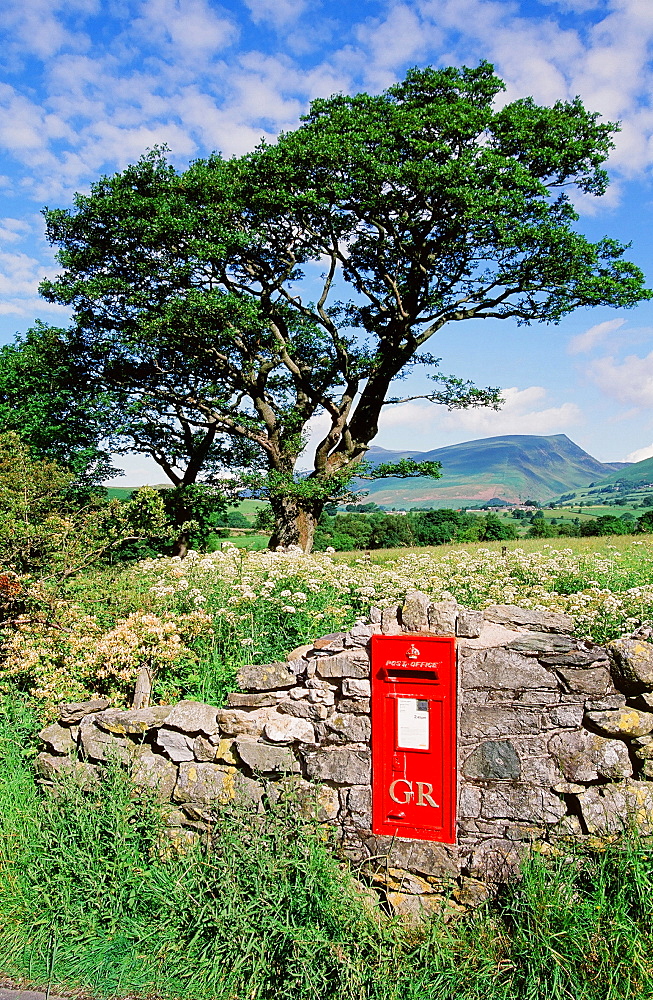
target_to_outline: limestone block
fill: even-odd
[[[366,716],[362,715],[336,713],[326,720],[326,729],[342,742],[353,743],[364,743],[370,739],[371,731],[370,719]]]
[[[339,654],[332,656],[320,658],[316,661],[316,671],[318,676],[322,678],[351,678],[364,679],[369,678],[370,672],[369,659],[366,654],[364,658],[353,651]]]
[[[312,648],[316,650],[324,650],[332,652],[336,652],[340,651],[344,648],[345,632],[339,632],[325,635],[315,640]]]
[[[345,713],[364,714],[369,715],[371,710],[371,703],[369,698],[352,698],[348,699],[341,699],[338,703],[338,712]]]
[[[167,760],[160,755],[152,753],[147,747],[138,748],[132,771],[132,780],[137,787],[150,789],[156,792],[157,796],[163,800],[169,800],[175,786],[177,778],[177,768],[171,761]]]
[[[307,697],[309,693],[309,688],[300,688],[296,687],[291,689],[285,693],[290,700],[299,700]]]
[[[289,700],[279,703],[278,709],[281,714],[285,714],[314,721],[320,721],[326,719],[328,712],[327,706],[322,702],[313,703],[305,700]]]
[[[635,828],[644,835],[653,835],[653,785],[645,781],[631,781],[618,784],[609,784],[604,786],[592,787],[578,796],[582,816],[589,833],[597,835],[605,835],[616,834],[628,829]]]
[[[418,873],[423,876],[439,878],[445,878],[457,875],[459,870],[456,848],[434,842],[420,841],[377,835],[362,836],[369,854],[381,868],[390,867]]]
[[[127,762],[130,756],[130,750],[133,745],[128,743],[125,737],[110,734],[98,727],[95,722],[95,716],[91,715],[83,718],[80,724],[79,739],[84,756],[93,761],[102,762],[112,761]]]
[[[264,726],[263,733],[266,739],[275,744],[289,744],[293,743],[312,744],[316,742],[314,727],[307,719],[287,715],[279,716],[268,721]]]
[[[555,676],[552,672],[541,666],[537,660],[499,647],[482,650],[468,651],[467,655],[461,658],[461,683],[463,688],[483,688],[493,690],[555,689],[558,685]]]
[[[549,750],[566,779],[573,782],[583,782],[598,781],[600,777],[610,781],[620,781],[633,773],[627,746],[619,740],[610,740],[582,729],[576,732],[566,733],[558,733],[549,740]]]
[[[456,628],[458,609],[457,601],[439,601],[431,603],[428,610],[428,626],[429,630],[443,636],[451,636],[456,635]]]
[[[627,691],[653,690],[653,644],[640,639],[630,638],[622,638],[610,643],[607,648],[611,657],[614,673],[620,685]]]
[[[256,692],[250,693],[230,692],[227,697],[227,703],[230,708],[241,708],[239,709],[269,707],[277,704],[277,692],[271,691],[269,692]]]
[[[552,736],[549,742],[549,750],[567,781],[572,782],[594,782],[601,778],[612,781],[619,781],[630,776],[633,771],[627,747],[622,741],[602,737],[584,730],[579,730],[566,733],[559,733]]]
[[[309,652],[313,649],[313,645],[310,643],[306,644],[303,644],[295,648],[288,653],[286,657],[286,661],[289,665],[296,661],[304,659]],[[297,673],[301,671],[293,669],[293,673]]]
[[[368,786],[355,786],[345,790],[345,808],[350,818],[357,827],[366,828],[371,828],[371,788]]]
[[[259,773],[292,773],[300,771],[299,764],[289,747],[285,746],[274,746],[258,742],[243,740],[237,740],[235,745],[239,758],[253,771]]]
[[[472,638],[476,638],[480,636],[483,625],[484,616],[482,611],[463,608],[459,608],[458,613],[456,627],[456,633],[459,637]]]
[[[218,730],[217,715],[218,711],[215,707],[202,703],[190,700],[183,700],[175,705],[166,720],[167,727],[175,728],[187,733],[210,735],[214,734]]]
[[[214,762],[216,759],[216,752],[217,748],[215,744],[205,737],[201,735],[193,740],[192,745],[194,760],[201,762]]]
[[[69,727],[64,727],[55,723],[43,729],[39,734],[39,739],[44,742],[51,751],[56,754],[68,754],[76,748],[76,741],[74,740]]]
[[[83,789],[88,789],[97,783],[99,775],[99,768],[95,765],[70,758],[66,756],[55,756],[45,753],[39,753],[35,760],[36,769],[40,777],[48,781],[53,781],[62,776],[72,780]]]
[[[109,707],[110,703],[108,699],[104,698],[97,698],[78,703],[69,703],[61,706],[59,721],[64,725],[71,725],[81,721],[85,716],[99,712]]]
[[[488,882],[497,882],[506,881],[518,874],[527,846],[523,843],[500,838],[489,838],[474,848],[469,861],[469,869],[471,873]]]
[[[156,743],[168,756],[173,761],[178,763],[184,761],[192,761],[195,757],[194,749],[195,737],[179,731],[165,727],[158,729]]]
[[[372,635],[379,631],[375,626],[361,623],[358,623],[344,636],[344,644],[346,647],[353,646],[367,646]]]
[[[567,689],[572,692],[586,694],[601,697],[613,692],[614,688],[609,670],[604,666],[600,666],[581,669],[577,668],[559,666],[556,671],[564,679]]]
[[[371,761],[369,749],[352,749],[335,747],[312,753],[306,754],[306,772],[309,778],[319,781],[327,781],[342,785],[368,785],[371,780]]]
[[[382,880],[384,885],[398,893],[404,893],[412,895],[428,895],[433,894],[434,890],[433,886],[429,882],[417,875],[397,868],[388,868]]]
[[[520,734],[537,734],[544,728],[551,728],[551,723],[543,711],[522,706],[493,704],[486,705],[468,705],[463,708],[460,721],[460,736],[465,737],[472,737],[480,739],[500,738]]]
[[[586,711],[600,711],[615,710],[624,708],[626,704],[626,696],[619,694],[612,694],[602,698],[590,698],[585,701],[585,707]]]
[[[382,620],[382,612],[380,608],[376,607],[371,607],[369,610],[369,619],[371,623],[376,624],[380,624]]]
[[[609,658],[605,648],[586,641],[582,646],[565,653],[547,653],[540,657],[540,661],[547,666],[556,666],[574,668],[590,668],[596,666],[600,663],[607,664]]]
[[[344,696],[352,698],[362,697],[369,698],[371,694],[371,684],[369,680],[358,679],[354,678],[344,678],[342,684],[342,692]]]
[[[224,736],[249,736],[257,739],[262,736],[265,724],[270,720],[279,717],[276,708],[266,707],[249,712],[235,709],[218,710],[217,717],[220,733]]]
[[[179,765],[179,774],[173,794],[174,802],[191,802],[203,804],[218,803],[224,805],[236,802],[250,803],[260,801],[264,790],[259,783],[247,778],[234,769],[211,763],[184,762]]]
[[[584,706],[581,704],[576,705],[572,704],[560,704],[551,708],[549,714],[552,725],[559,728],[577,728],[581,726],[584,714]]]
[[[400,609],[398,605],[382,609],[382,613],[381,626],[383,634],[390,635],[401,634],[402,628],[399,619],[399,615]]]
[[[653,760],[650,759],[645,761],[639,773],[639,777],[646,780],[653,780]]]
[[[237,683],[240,688],[251,691],[265,691],[293,687],[296,683],[296,675],[290,670],[287,662],[275,662],[270,664],[260,665],[251,664],[241,667],[237,674]]]
[[[431,603],[431,598],[424,593],[417,590],[412,590],[407,592],[401,611],[401,622],[405,630],[412,632],[421,632],[429,629],[429,607]]]
[[[482,796],[481,789],[476,786],[462,783],[459,796],[458,815],[461,820],[478,818],[481,814],[482,800]]]
[[[517,637],[508,642],[507,648],[536,655],[559,652],[563,653],[572,649],[575,643],[570,636],[552,633],[544,633],[533,631],[519,632]]]
[[[521,764],[520,759],[512,743],[508,740],[501,741],[486,741],[480,744],[470,755],[463,764],[463,772],[466,778],[489,779],[518,780],[521,775]]]
[[[172,711],[172,706],[153,706],[147,708],[123,711],[114,709],[110,709],[96,714],[95,719],[97,725],[104,730],[115,735],[142,735],[149,730],[162,725]]]
[[[320,689],[312,689],[308,691],[307,699],[309,703],[315,705],[319,704],[329,707],[333,706],[335,702],[335,696],[332,691]]]
[[[304,817],[308,819],[314,819],[320,822],[326,822],[334,820],[337,816],[340,808],[340,801],[337,789],[328,786],[315,784],[293,775],[280,786],[280,800],[289,802],[296,806]]]
[[[495,623],[545,632],[565,632],[572,633],[574,629],[574,623],[571,617],[561,613],[540,611],[522,608],[514,605],[498,605],[489,607],[484,610],[485,620]]]
[[[567,810],[565,805],[557,795],[547,789],[524,784],[508,785],[493,785],[483,791],[482,817],[489,820],[501,819],[540,823],[554,823],[560,820]]]
[[[232,739],[228,739],[212,737],[209,742],[215,744],[215,761],[233,766],[237,765],[238,762],[234,750],[235,743]]]
[[[621,710],[611,711],[591,711],[586,714],[587,721],[601,733],[609,736],[638,737],[645,735],[653,731],[653,713],[642,712],[632,708],[627,707]]]

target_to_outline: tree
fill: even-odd
[[[517,531],[515,525],[508,523],[502,523],[496,514],[489,514],[480,519],[484,522],[480,539],[481,541],[502,540],[511,540],[517,538]]]
[[[76,321],[70,345],[87,358],[100,383],[124,393],[125,409],[148,416],[143,423],[166,432],[152,455],[174,472],[164,452],[173,436],[185,456],[184,482],[195,481],[214,443],[246,445],[257,469],[242,481],[270,502],[276,518],[271,544],[299,543],[308,550],[325,501],[343,497],[377,431],[382,408],[401,401],[394,386],[416,364],[426,365],[435,384],[423,397],[453,407],[499,404],[499,392],[439,373],[428,343],[445,325],[486,318],[553,324],[580,306],[609,305],[627,307],[650,295],[639,269],[623,259],[625,246],[607,237],[593,244],[572,229],[576,216],[566,191],[572,186],[589,195],[602,195],[608,178],[601,165],[609,153],[615,128],[584,109],[579,99],[542,108],[526,97],[495,109],[495,97],[504,87],[488,63],[473,69],[411,69],[405,80],[379,95],[338,96],[314,102],[300,127],[247,156],[225,162],[216,154],[178,175],[158,149],[117,175],[96,182],[88,196],[77,195],[74,210],[45,210],[48,237],[59,249],[60,276],[41,285],[46,298],[72,307]],[[328,430],[314,448],[308,475],[295,472],[310,420],[320,413],[328,418]],[[325,266],[314,303],[305,299],[300,283],[308,267],[315,280],[315,265]]]
[[[74,475],[68,487],[81,499],[114,473],[107,448],[112,437],[109,401],[100,389],[95,389],[90,385],[83,358],[68,350],[68,331],[38,321],[13,343],[0,348],[0,434],[15,433],[28,446],[33,457],[51,461],[68,469]]]
[[[637,532],[653,532],[653,510],[649,510],[637,519]]]

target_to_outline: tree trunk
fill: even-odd
[[[190,536],[188,531],[181,531],[173,546],[171,556],[178,556],[183,559],[187,554],[189,546]]]
[[[304,552],[310,553],[312,549],[315,530],[324,505],[323,502],[313,504],[307,508],[300,505],[295,498],[285,497],[273,497],[270,501],[275,517],[275,522],[272,535],[269,542],[269,549],[275,549],[279,546],[295,545],[301,547]]]

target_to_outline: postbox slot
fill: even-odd
[[[412,669],[400,669],[395,668],[388,670],[383,670],[382,675],[385,679],[390,681],[394,680],[403,681],[415,680],[424,681],[438,681],[439,679],[437,670],[431,669],[426,670]]]

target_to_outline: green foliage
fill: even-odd
[[[580,532],[581,536],[592,536],[628,534],[631,530],[629,524],[618,517],[611,515],[605,515],[598,518],[589,520],[584,522],[580,525]]]
[[[653,510],[647,510],[644,514],[639,517],[637,521],[637,530],[641,532],[653,532]]]
[[[470,541],[488,541],[517,538],[517,533],[513,525],[507,524],[491,513],[481,517],[458,511],[445,509],[396,515],[388,513],[365,513],[359,506],[355,512],[330,517],[323,514],[316,532],[314,545],[317,550],[323,551],[329,546],[339,551],[350,551],[358,549],[395,548],[413,546],[428,546]]]
[[[0,435],[0,565],[19,574],[36,573],[66,577],[93,563],[116,554],[126,545],[166,534],[165,518],[160,498],[156,492],[146,488],[134,494],[129,502],[91,500],[81,506],[75,491],[70,491],[75,477],[52,461],[33,457],[29,449],[13,431]]]
[[[15,432],[28,447],[34,456],[52,461],[74,473],[70,488],[80,498],[114,473],[107,448],[113,435],[109,415],[109,399],[89,381],[90,373],[84,359],[69,349],[68,331],[37,321],[35,325],[13,343],[0,348],[0,433]]]

